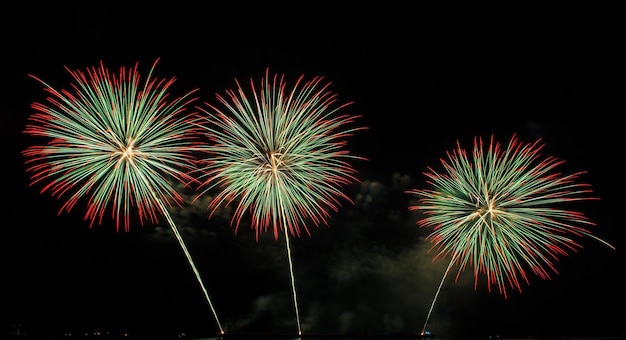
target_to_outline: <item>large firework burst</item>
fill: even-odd
[[[182,115],[194,100],[195,89],[180,97],[168,100],[169,90],[176,79],[160,79],[153,77],[156,60],[145,80],[141,79],[137,64],[131,70],[121,66],[119,74],[111,73],[101,61],[100,67],[90,67],[85,71],[66,69],[75,81],[69,90],[58,90],[35,76],[31,76],[42,84],[49,96],[46,104],[36,102],[31,105],[34,112],[29,118],[24,133],[45,140],[41,145],[29,146],[23,151],[32,185],[44,184],[40,193],[49,192],[53,197],[66,200],[58,213],[69,212],[85,197],[87,207],[84,219],[90,220],[90,226],[101,224],[108,210],[115,221],[117,230],[129,231],[133,220],[137,217],[142,225],[147,221],[157,224],[159,216],[164,216],[168,221],[192,267],[214,314],[214,309],[190,255],[166,208],[174,204],[183,206],[183,199],[173,186],[174,181],[186,183],[193,179],[189,175],[194,159],[190,151],[198,135],[197,118],[190,114]]]
[[[204,151],[208,152],[200,179],[202,183],[200,195],[216,192],[209,205],[212,214],[220,206],[236,204],[231,223],[237,229],[246,215],[251,216],[251,227],[256,231],[257,239],[260,233],[272,229],[274,236],[278,240],[279,231],[283,229],[289,253],[289,235],[300,236],[302,230],[310,234],[307,223],[311,222],[316,226],[326,223],[331,211],[337,211],[341,203],[341,199],[352,202],[341,190],[347,185],[358,181],[350,161],[363,158],[350,154],[346,148],[348,137],[365,128],[353,125],[359,116],[340,113],[349,103],[337,105],[337,95],[328,90],[330,83],[324,83],[321,76],[305,82],[302,75],[289,90],[283,75],[270,75],[268,68],[257,89],[254,80],[250,81],[251,93],[247,93],[236,79],[237,89],[227,91],[226,96],[216,95],[223,108],[208,104],[199,109],[206,113],[205,133],[209,141]],[[298,329],[301,333],[295,290],[293,285]]]
[[[492,135],[489,145],[485,148],[482,138],[475,137],[473,152],[470,157],[457,141],[457,148],[447,154],[447,160],[441,159],[444,171],[440,173],[429,167],[425,174],[431,189],[411,190],[406,192],[417,197],[419,203],[408,209],[421,211],[422,217],[417,223],[421,227],[429,227],[434,229],[427,237],[437,251],[435,258],[451,256],[451,260],[441,284],[454,264],[459,266],[458,276],[468,265],[474,269],[475,288],[482,273],[486,276],[488,291],[494,284],[506,299],[508,287],[522,292],[520,279],[529,284],[527,270],[544,279],[550,278],[550,273],[557,273],[554,262],[559,256],[565,256],[581,247],[576,238],[591,237],[613,248],[610,244],[593,235],[589,227],[596,225],[581,212],[567,208],[564,204],[579,201],[597,200],[589,184],[577,182],[584,171],[567,175],[557,171],[564,161],[553,157],[541,157],[540,152],[544,145],[538,140],[531,144],[524,144],[514,135],[505,149]]]

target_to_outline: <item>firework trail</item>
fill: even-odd
[[[574,238],[579,237],[590,237],[614,249],[612,245],[593,235],[589,228],[596,225],[580,212],[558,207],[563,204],[578,201],[596,200],[589,184],[576,182],[584,171],[566,175],[556,169],[565,162],[554,157],[541,158],[540,152],[544,145],[538,140],[531,144],[521,143],[514,134],[505,150],[492,136],[489,146],[485,149],[481,138],[475,138],[473,153],[470,158],[457,140],[457,148],[447,154],[447,160],[440,159],[445,172],[440,173],[429,167],[424,174],[431,189],[406,191],[418,198],[418,205],[409,206],[409,210],[419,210],[422,214],[417,223],[420,227],[432,227],[433,231],[426,238],[433,243],[431,250],[436,249],[435,259],[451,255],[451,260],[443,276],[429,310],[422,332],[424,334],[433,308],[445,279],[454,265],[460,266],[456,279],[468,265],[473,267],[475,290],[481,273],[486,276],[488,290],[497,285],[499,293],[507,299],[507,286],[521,293],[520,279],[529,284],[527,269],[543,279],[550,279],[550,272],[557,274],[553,261],[583,247]]]
[[[288,236],[300,237],[303,230],[310,235],[306,222],[311,221],[316,227],[327,222],[331,211],[338,211],[341,199],[353,203],[341,190],[344,186],[357,182],[356,172],[349,161],[365,158],[352,155],[345,149],[346,139],[366,127],[351,127],[359,116],[338,113],[351,103],[337,105],[337,95],[328,90],[330,83],[322,84],[323,77],[316,77],[304,83],[302,75],[289,91],[283,76],[275,75],[271,78],[267,69],[265,77],[261,79],[259,88],[250,80],[251,94],[245,92],[236,79],[237,90],[226,90],[226,96],[216,95],[224,109],[208,104],[199,110],[207,114],[203,127],[209,141],[204,150],[208,155],[202,168],[200,193],[199,197],[214,190],[218,191],[209,204],[210,218],[219,206],[237,204],[230,224],[235,226],[235,233],[246,214],[251,214],[251,228],[256,231],[257,242],[260,234],[271,229],[277,241],[281,229],[284,234],[288,256],[298,333],[302,333]]]
[[[41,193],[48,192],[54,197],[66,199],[58,213],[70,212],[82,198],[87,197],[87,208],[84,218],[90,221],[90,229],[95,224],[101,224],[108,211],[115,222],[117,230],[129,231],[133,219],[138,218],[142,226],[145,222],[158,223],[158,215],[163,215],[170,225],[194,273],[222,333],[221,325],[199,273],[183,240],[167,209],[174,204],[182,207],[183,199],[172,186],[171,179],[187,184],[192,178],[185,173],[190,171],[194,159],[189,151],[199,133],[194,114],[181,115],[194,100],[194,90],[181,97],[168,101],[168,91],[175,79],[157,79],[152,76],[158,58],[153,65],[145,81],[141,82],[137,64],[131,70],[121,66],[119,75],[112,74],[101,62],[99,68],[91,67],[85,72],[66,69],[75,81],[70,90],[57,90],[35,76],[29,75],[40,82],[48,93],[47,104],[33,103],[30,107],[35,111],[28,119],[24,133],[48,141],[44,144],[30,146],[23,151],[32,185],[42,184]]]

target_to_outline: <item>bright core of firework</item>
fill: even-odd
[[[557,273],[553,262],[559,257],[581,248],[575,237],[588,236],[614,248],[592,234],[588,227],[596,225],[581,212],[565,208],[563,204],[578,201],[598,200],[592,194],[591,185],[577,182],[583,171],[565,175],[556,170],[564,161],[551,157],[541,158],[540,153],[543,146],[537,141],[531,144],[520,143],[515,134],[505,149],[493,137],[486,148],[481,138],[476,138],[471,156],[457,143],[457,148],[447,154],[447,159],[440,160],[444,171],[438,172],[429,167],[425,174],[430,188],[406,191],[418,198],[418,203],[408,209],[422,212],[418,223],[419,227],[430,227],[434,229],[427,237],[433,244],[432,249],[437,249],[436,258],[451,255],[451,263],[459,266],[457,277],[468,265],[473,267],[476,287],[480,274],[486,275],[488,290],[495,284],[500,293],[507,297],[507,286],[521,292],[520,278],[528,284],[527,268],[543,279],[550,278],[550,272]]]

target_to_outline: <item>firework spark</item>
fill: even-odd
[[[469,264],[473,269],[475,289],[482,273],[486,277],[488,291],[495,285],[502,296],[507,297],[507,287],[522,292],[520,280],[529,285],[528,270],[543,279],[549,279],[551,273],[558,274],[553,262],[560,256],[566,256],[582,247],[575,238],[590,237],[614,249],[612,245],[593,235],[589,228],[596,225],[581,212],[564,208],[562,204],[580,201],[597,200],[589,184],[576,182],[585,171],[566,175],[556,170],[565,162],[554,157],[541,158],[540,152],[544,146],[539,139],[531,144],[521,143],[514,134],[505,150],[492,136],[489,145],[485,150],[482,138],[475,138],[472,158],[457,141],[457,148],[447,154],[448,160],[440,159],[445,172],[440,173],[430,168],[424,173],[432,189],[410,190],[406,192],[417,197],[419,203],[408,209],[421,211],[422,217],[416,224],[434,229],[426,238],[433,243],[431,250],[437,249],[435,258],[444,258],[451,254],[451,260],[441,281],[424,325],[423,333],[444,280],[454,265],[460,266],[456,279]]]
[[[259,89],[251,78],[250,84],[252,94],[247,94],[236,79],[237,89],[226,91],[226,98],[218,94],[217,99],[223,105],[223,109],[209,104],[199,110],[206,113],[205,133],[210,142],[204,150],[209,154],[202,170],[200,196],[214,190],[218,191],[209,204],[210,218],[219,206],[237,204],[230,224],[235,226],[235,233],[246,214],[251,214],[251,228],[256,231],[257,241],[260,234],[271,229],[276,240],[280,230],[284,232],[289,261],[295,308],[299,335],[301,331],[289,243],[289,235],[299,237],[303,229],[310,236],[307,222],[311,221],[316,226],[327,223],[331,211],[337,211],[342,199],[352,203],[350,198],[342,192],[342,188],[358,181],[350,161],[364,158],[350,154],[346,149],[346,139],[365,127],[352,125],[359,116],[338,113],[351,103],[337,105],[337,95],[328,90],[330,83],[322,83],[323,77],[316,77],[304,83],[302,75],[289,91],[283,76],[275,75],[271,78],[267,69],[265,77],[261,79]]]
[[[46,104],[34,102],[31,107],[35,112],[29,117],[24,133],[34,137],[45,139],[46,143],[27,147],[23,152],[26,159],[27,172],[31,173],[31,185],[43,185],[41,192],[65,201],[58,213],[70,212],[82,198],[87,198],[87,207],[84,219],[90,221],[90,228],[102,222],[108,210],[118,230],[129,231],[133,220],[137,217],[142,226],[146,222],[157,223],[160,214],[167,219],[198,280],[221,331],[222,329],[210,299],[190,254],[167,210],[172,205],[183,206],[182,196],[173,188],[172,179],[186,184],[192,179],[188,174],[195,159],[189,151],[199,133],[193,114],[181,115],[194,100],[195,90],[168,102],[169,90],[176,79],[159,79],[152,76],[157,60],[143,83],[138,70],[138,63],[131,70],[121,66],[119,75],[111,73],[101,61],[99,68],[91,67],[84,71],[66,69],[75,81],[70,90],[58,90],[35,76],[30,76],[42,84],[49,96]]]

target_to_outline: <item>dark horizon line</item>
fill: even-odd
[[[421,335],[420,333],[406,332],[376,333],[308,333],[299,335],[295,333],[280,333],[262,332],[258,333],[252,332],[216,333],[203,336],[198,334],[194,334],[186,335],[184,331],[176,335],[172,334],[166,335],[144,334],[133,335],[129,334],[86,334],[64,335],[50,335],[38,334],[34,335],[20,334],[9,334],[9,339],[53,339],[84,338],[89,339],[93,338],[116,339],[171,339],[175,338],[179,339],[202,340],[208,339],[215,340],[229,339],[233,340],[242,339],[294,339],[319,338],[331,338],[344,339],[367,338],[402,339],[441,339],[445,340],[456,339],[462,340],[479,339],[497,339],[502,340],[522,338],[526,340],[550,340],[554,339],[565,340],[615,340],[626,339],[626,334],[597,336],[585,335],[574,336],[570,335],[562,336],[504,336],[496,335],[474,336],[446,336],[439,338],[434,334]]]

